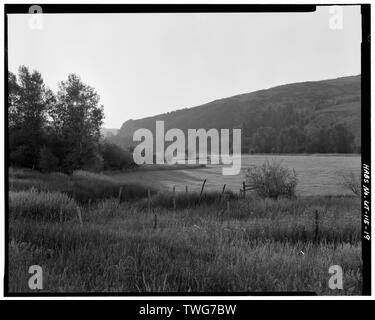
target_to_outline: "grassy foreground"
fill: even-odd
[[[152,193],[152,213],[147,211],[146,188],[140,185],[134,186],[140,193],[132,194],[132,188],[123,183],[124,196],[118,197],[118,185],[108,194],[101,189],[111,188],[113,182],[110,178],[81,172],[70,177],[64,176],[66,183],[65,189],[58,189],[59,185],[50,178],[59,174],[44,175],[32,172],[12,170],[10,174],[9,215],[9,291],[14,292],[28,292],[29,265],[40,265],[43,269],[44,292],[222,292],[275,291],[312,291],[322,295],[360,295],[362,285],[362,271],[360,225],[360,201],[351,197],[303,197],[291,200],[287,199],[272,200],[255,198],[240,199],[235,195],[227,193],[225,201],[219,201],[219,194],[209,193],[198,206],[196,194],[178,194],[176,201],[177,210],[172,210],[172,195],[167,193]],[[333,265],[340,265],[344,272],[344,290],[331,290],[328,286],[329,275],[328,268]],[[319,211],[319,234],[315,239],[315,210]],[[82,213],[83,225],[79,224],[76,212],[77,205]],[[73,186],[79,179],[80,193]],[[82,192],[87,195],[84,200],[79,196]],[[226,202],[227,198],[230,204],[228,211]],[[101,179],[107,183],[97,183]],[[95,184],[95,192],[90,189]]]

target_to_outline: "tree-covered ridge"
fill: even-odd
[[[125,148],[132,144],[132,134],[139,128],[146,128],[154,132],[156,120],[165,120],[165,130],[172,128],[179,128],[186,133],[187,129],[234,128],[242,128],[242,152],[317,153],[337,153],[360,152],[361,140],[360,130],[361,126],[361,82],[360,75],[329,80],[289,84],[218,100],[196,107],[183,109],[138,120],[128,120],[122,126],[117,136],[113,136],[109,139]]]

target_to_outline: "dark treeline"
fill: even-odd
[[[100,130],[104,117],[103,106],[99,104],[100,97],[93,88],[83,83],[77,75],[70,74],[67,80],[59,82],[57,94],[53,92],[45,86],[43,79],[40,73],[36,71],[30,72],[27,67],[21,66],[18,71],[18,76],[10,72],[8,74],[8,103],[9,157],[10,165],[33,168],[45,171],[61,171],[70,173],[74,170],[81,169],[96,171],[104,169],[120,169],[130,164],[131,156],[117,146],[106,143],[101,139]]]
[[[343,153],[360,152],[359,148],[355,146],[353,134],[348,129],[344,123],[334,124],[330,126],[312,126],[309,120],[310,114],[305,110],[298,110],[292,106],[285,106],[287,107],[268,108],[264,111],[255,113],[244,126],[243,131],[244,138],[242,148],[250,153]]]

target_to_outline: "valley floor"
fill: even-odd
[[[266,154],[262,155],[242,155],[241,165],[242,171],[237,175],[222,175],[222,165],[207,165],[206,167],[187,165],[170,166],[166,165],[148,165],[135,170],[124,173],[117,172],[109,175],[114,179],[121,181],[143,182],[148,185],[167,191],[171,191],[174,186],[177,191],[184,191],[187,185],[189,190],[199,192],[201,188],[203,180],[207,179],[205,186],[205,190],[220,192],[225,183],[227,188],[238,194],[244,180],[246,180],[246,170],[252,166],[261,165],[266,161],[280,161],[284,167],[296,170],[298,180],[297,189],[297,195],[304,196],[351,195],[351,191],[343,188],[341,182],[343,174],[351,173],[360,176],[361,158],[359,155],[333,155],[329,154],[297,155],[287,155]]]

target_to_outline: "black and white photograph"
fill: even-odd
[[[361,296],[371,294],[370,161],[370,4],[284,5],[174,5],[6,4],[4,9],[5,35],[4,114],[5,144],[5,259],[4,296],[114,295],[119,296],[250,296],[254,295]],[[170,317],[174,309],[157,310],[147,304],[138,314],[151,315],[159,311]],[[226,305],[211,314],[235,314],[235,306]],[[188,311],[206,314],[197,306]]]

